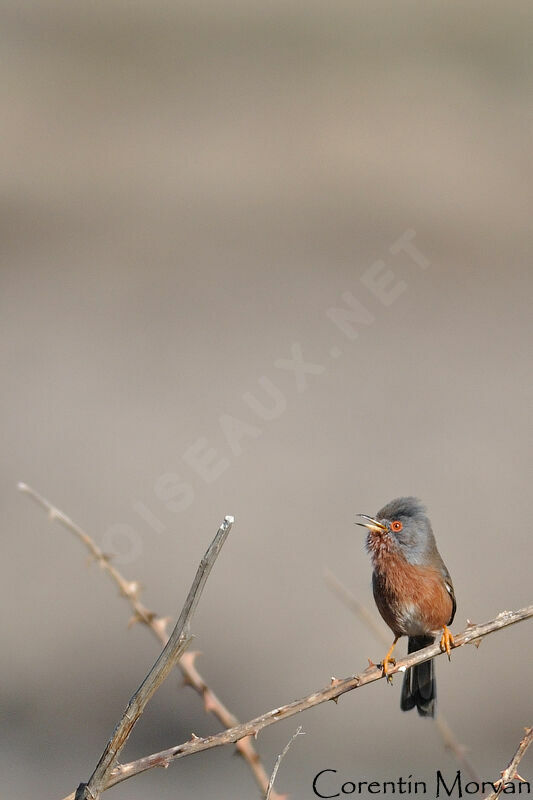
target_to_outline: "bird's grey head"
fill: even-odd
[[[410,563],[425,563],[425,558],[435,547],[435,540],[425,506],[415,497],[401,497],[393,500],[386,505],[377,513],[375,518],[366,517],[369,522],[363,524],[375,533],[389,536]]]

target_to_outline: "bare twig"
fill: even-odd
[[[173,632],[158,658],[142,683],[129,702],[92,775],[87,784],[80,784],[75,796],[77,800],[98,800],[106,784],[113,765],[126,742],[132,730],[150,699],[166,677],[191,640],[190,631],[190,623],[213,565],[232,527],[234,517],[226,517],[201,561],[187,598]]]
[[[357,675],[339,679],[333,678],[329,685],[300,699],[265,713],[245,723],[240,724],[220,733],[203,738],[196,737],[182,744],[125,764],[119,764],[112,770],[105,788],[109,788],[129,778],[155,767],[167,767],[173,760],[238,741],[247,736],[256,736],[262,729],[330,700],[335,700],[343,694],[383,678],[382,669],[376,666],[369,666],[365,671]],[[475,643],[482,638],[503,628],[533,617],[533,604],[514,612],[503,611],[494,619],[479,625],[469,624],[465,630],[454,637],[454,650],[470,643]],[[389,672],[393,674],[399,672],[403,673],[406,669],[443,654],[439,643],[435,643],[398,661]],[[73,800],[73,794],[64,800]]]
[[[533,741],[533,727],[525,729],[525,734],[520,743],[514,755],[506,769],[501,772],[501,777],[494,785],[498,785],[497,789],[485,798],[485,800],[497,800],[504,789],[507,783],[516,780],[525,782],[517,772],[518,765]]]
[[[388,649],[390,641],[384,629],[378,622],[375,615],[370,612],[367,607],[358,600],[337,577],[334,573],[326,568],[325,575],[325,580],[330,589],[336,594],[346,607],[359,617],[383,644]],[[466,755],[466,748],[458,742],[453,732],[444,717],[440,714],[433,720],[446,749],[453,753],[459,762],[474,781],[479,782],[479,777]]]
[[[306,735],[302,730],[302,726],[299,726],[298,728],[279,755],[277,759],[270,778],[265,798],[265,800],[271,800],[271,795],[276,777],[281,763],[293,742],[299,735]]]
[[[139,601],[140,585],[137,581],[127,580],[113,564],[110,559],[98,546],[94,540],[71,519],[25,483],[18,483],[19,490],[29,496],[46,511],[50,520],[59,522],[62,526],[77,537],[85,546],[98,565],[103,569],[118,587],[121,595],[127,600],[133,611],[130,624],[138,622],[146,626],[164,646],[167,642],[169,618],[159,616]],[[183,654],[177,664],[184,678],[184,684],[190,686],[202,697],[205,711],[212,714],[221,722],[225,729],[234,727],[240,723],[237,717],[229,710],[208,685],[194,664],[199,652],[189,651]],[[263,795],[267,790],[269,777],[249,736],[236,742],[236,749],[248,764]],[[282,796],[273,791],[270,800],[283,800]]]

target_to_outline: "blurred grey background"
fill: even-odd
[[[531,59],[532,3],[295,2],[32,2],[4,0],[0,8],[2,46],[1,265],[3,599],[1,796],[61,798],[89,775],[124,705],[157,655],[157,646],[142,627],[127,628],[128,606],[76,541],[15,489],[24,479],[76,520],[117,558],[125,576],[142,581],[147,606],[176,617],[202,554],[225,514],[235,514],[236,525],[218,560],[194,622],[200,670],[229,707],[244,721],[382,658],[383,646],[334,597],[323,581],[326,566],[371,608],[370,567],[355,513],[372,513],[398,494],[416,494],[426,502],[459,599],[455,629],[531,602],[530,320],[531,292]],[[263,732],[257,744],[268,770],[299,723],[308,734],[295,742],[278,775],[277,789],[308,799],[316,771],[333,767],[343,780],[421,778],[458,769],[431,723],[399,710],[400,681],[391,689],[381,682]],[[482,777],[497,778],[532,718],[532,628],[525,622],[437,664],[440,707]],[[180,761],[114,788],[115,798],[258,797],[247,766],[227,748]],[[220,728],[173,675],[153,701],[123,755],[128,760]],[[370,315],[352,340],[327,316],[348,291]],[[263,375],[282,393],[275,419],[262,420],[250,406],[249,394],[269,406]],[[275,362],[291,359],[299,346],[303,359],[323,368],[299,377]],[[408,230],[429,266],[390,248]],[[373,268],[397,295],[387,306],[367,285]],[[190,447],[209,457],[218,476],[207,482],[193,465]],[[238,444],[224,435],[225,414],[246,424]],[[181,511],[163,494],[170,480],[180,481]]]

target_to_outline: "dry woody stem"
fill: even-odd
[[[517,769],[520,762],[533,740],[533,728],[526,728],[525,733],[514,755],[506,769],[501,772],[501,777],[497,782],[499,787],[484,800],[497,800],[508,782],[515,780],[524,781],[524,779],[517,773]]]
[[[337,702],[341,695],[383,678],[383,670],[378,666],[371,664],[361,673],[341,679],[333,678],[327,686],[290,703],[269,711],[247,722],[233,724],[220,733],[201,738],[196,736],[181,744],[125,764],[116,764],[116,758],[127,737],[122,735],[138,717],[139,700],[145,705],[161,681],[160,674],[164,677],[181,653],[189,632],[189,622],[210,569],[229,530],[221,527],[201,564],[179,620],[163,652],[130,703],[88,785],[91,789],[96,786],[98,793],[78,796],[92,800],[98,797],[100,792],[154,767],[167,767],[174,760],[227,744],[240,742],[248,737],[255,737],[265,728],[330,700]],[[470,643],[478,644],[482,638],[501,629],[533,617],[533,604],[516,611],[503,611],[493,619],[481,624],[468,623],[466,629],[454,637],[454,651]],[[19,484],[19,488],[29,495],[47,510],[51,519],[57,519],[83,541],[103,568],[111,574],[119,585],[126,582],[109,562],[108,558],[78,526],[25,484]],[[398,661],[388,674],[393,675],[442,654],[439,642],[433,644]],[[517,765],[529,745],[532,733],[529,729],[507,770],[502,775],[515,774]],[[135,610],[139,609],[139,616],[150,614],[136,600],[138,585],[124,592],[132,604],[131,593],[135,598]],[[75,792],[64,800],[79,800]],[[265,782],[264,792],[268,791],[269,783],[268,777]],[[231,526],[231,519],[227,517],[224,524]],[[146,618],[146,624],[151,625],[152,620]]]
[[[263,729],[330,700],[336,701],[341,695],[384,678],[382,668],[371,664],[363,673],[341,679],[333,678],[327,686],[300,699],[265,713],[249,721],[217,734],[202,738],[195,737],[189,741],[168,749],[116,767],[111,774],[106,789],[130,778],[155,767],[168,767],[172,761],[217,747],[236,742],[246,736],[256,736]],[[477,642],[484,637],[501,629],[533,617],[533,603],[515,612],[503,611],[495,618],[481,625],[468,624],[465,630],[455,636],[454,651],[467,644]],[[403,673],[406,669],[443,654],[439,643],[435,643],[398,661],[389,674]],[[73,794],[64,800],[73,800]]]
[[[98,800],[108,781],[112,769],[132,730],[150,699],[157,690],[188,646],[192,638],[190,634],[190,623],[214,563],[231,529],[233,522],[233,517],[226,517],[201,561],[190,590],[177,622],[164,648],[142,683],[130,700],[105,749],[97,765],[88,782],[80,784],[75,796],[75,800]]]
[[[302,730],[302,726],[299,726],[293,735],[277,758],[277,759],[270,778],[268,788],[266,793],[265,800],[271,800],[274,783],[281,763],[295,739],[300,735],[306,735]]]
[[[161,644],[166,645],[169,636],[168,632],[169,618],[159,616],[139,601],[140,586],[139,582],[126,579],[113,564],[109,556],[102,551],[91,537],[71,519],[28,485],[19,482],[18,489],[29,496],[46,511],[50,520],[58,522],[81,541],[97,564],[103,569],[118,587],[121,595],[127,600],[134,613],[129,624],[142,623],[152,632]],[[226,729],[236,726],[239,722],[238,718],[233,714],[208,685],[196,667],[194,662],[199,653],[190,651],[183,654],[177,663],[186,685],[191,686],[203,700],[205,711],[214,715]],[[267,790],[270,779],[250,738],[243,738],[236,743],[237,751],[249,766],[263,796]],[[272,791],[270,800],[282,800],[282,796]]]

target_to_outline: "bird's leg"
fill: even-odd
[[[441,638],[440,643],[441,650],[445,651],[448,656],[449,661],[450,659],[451,647],[454,646],[454,639],[452,634],[445,624],[443,627],[443,633]]]
[[[391,655],[398,640],[399,636],[396,636],[381,665],[383,670],[383,673],[386,678],[388,683],[392,684],[392,676],[388,674],[387,668],[389,663],[395,665],[396,661]]]

